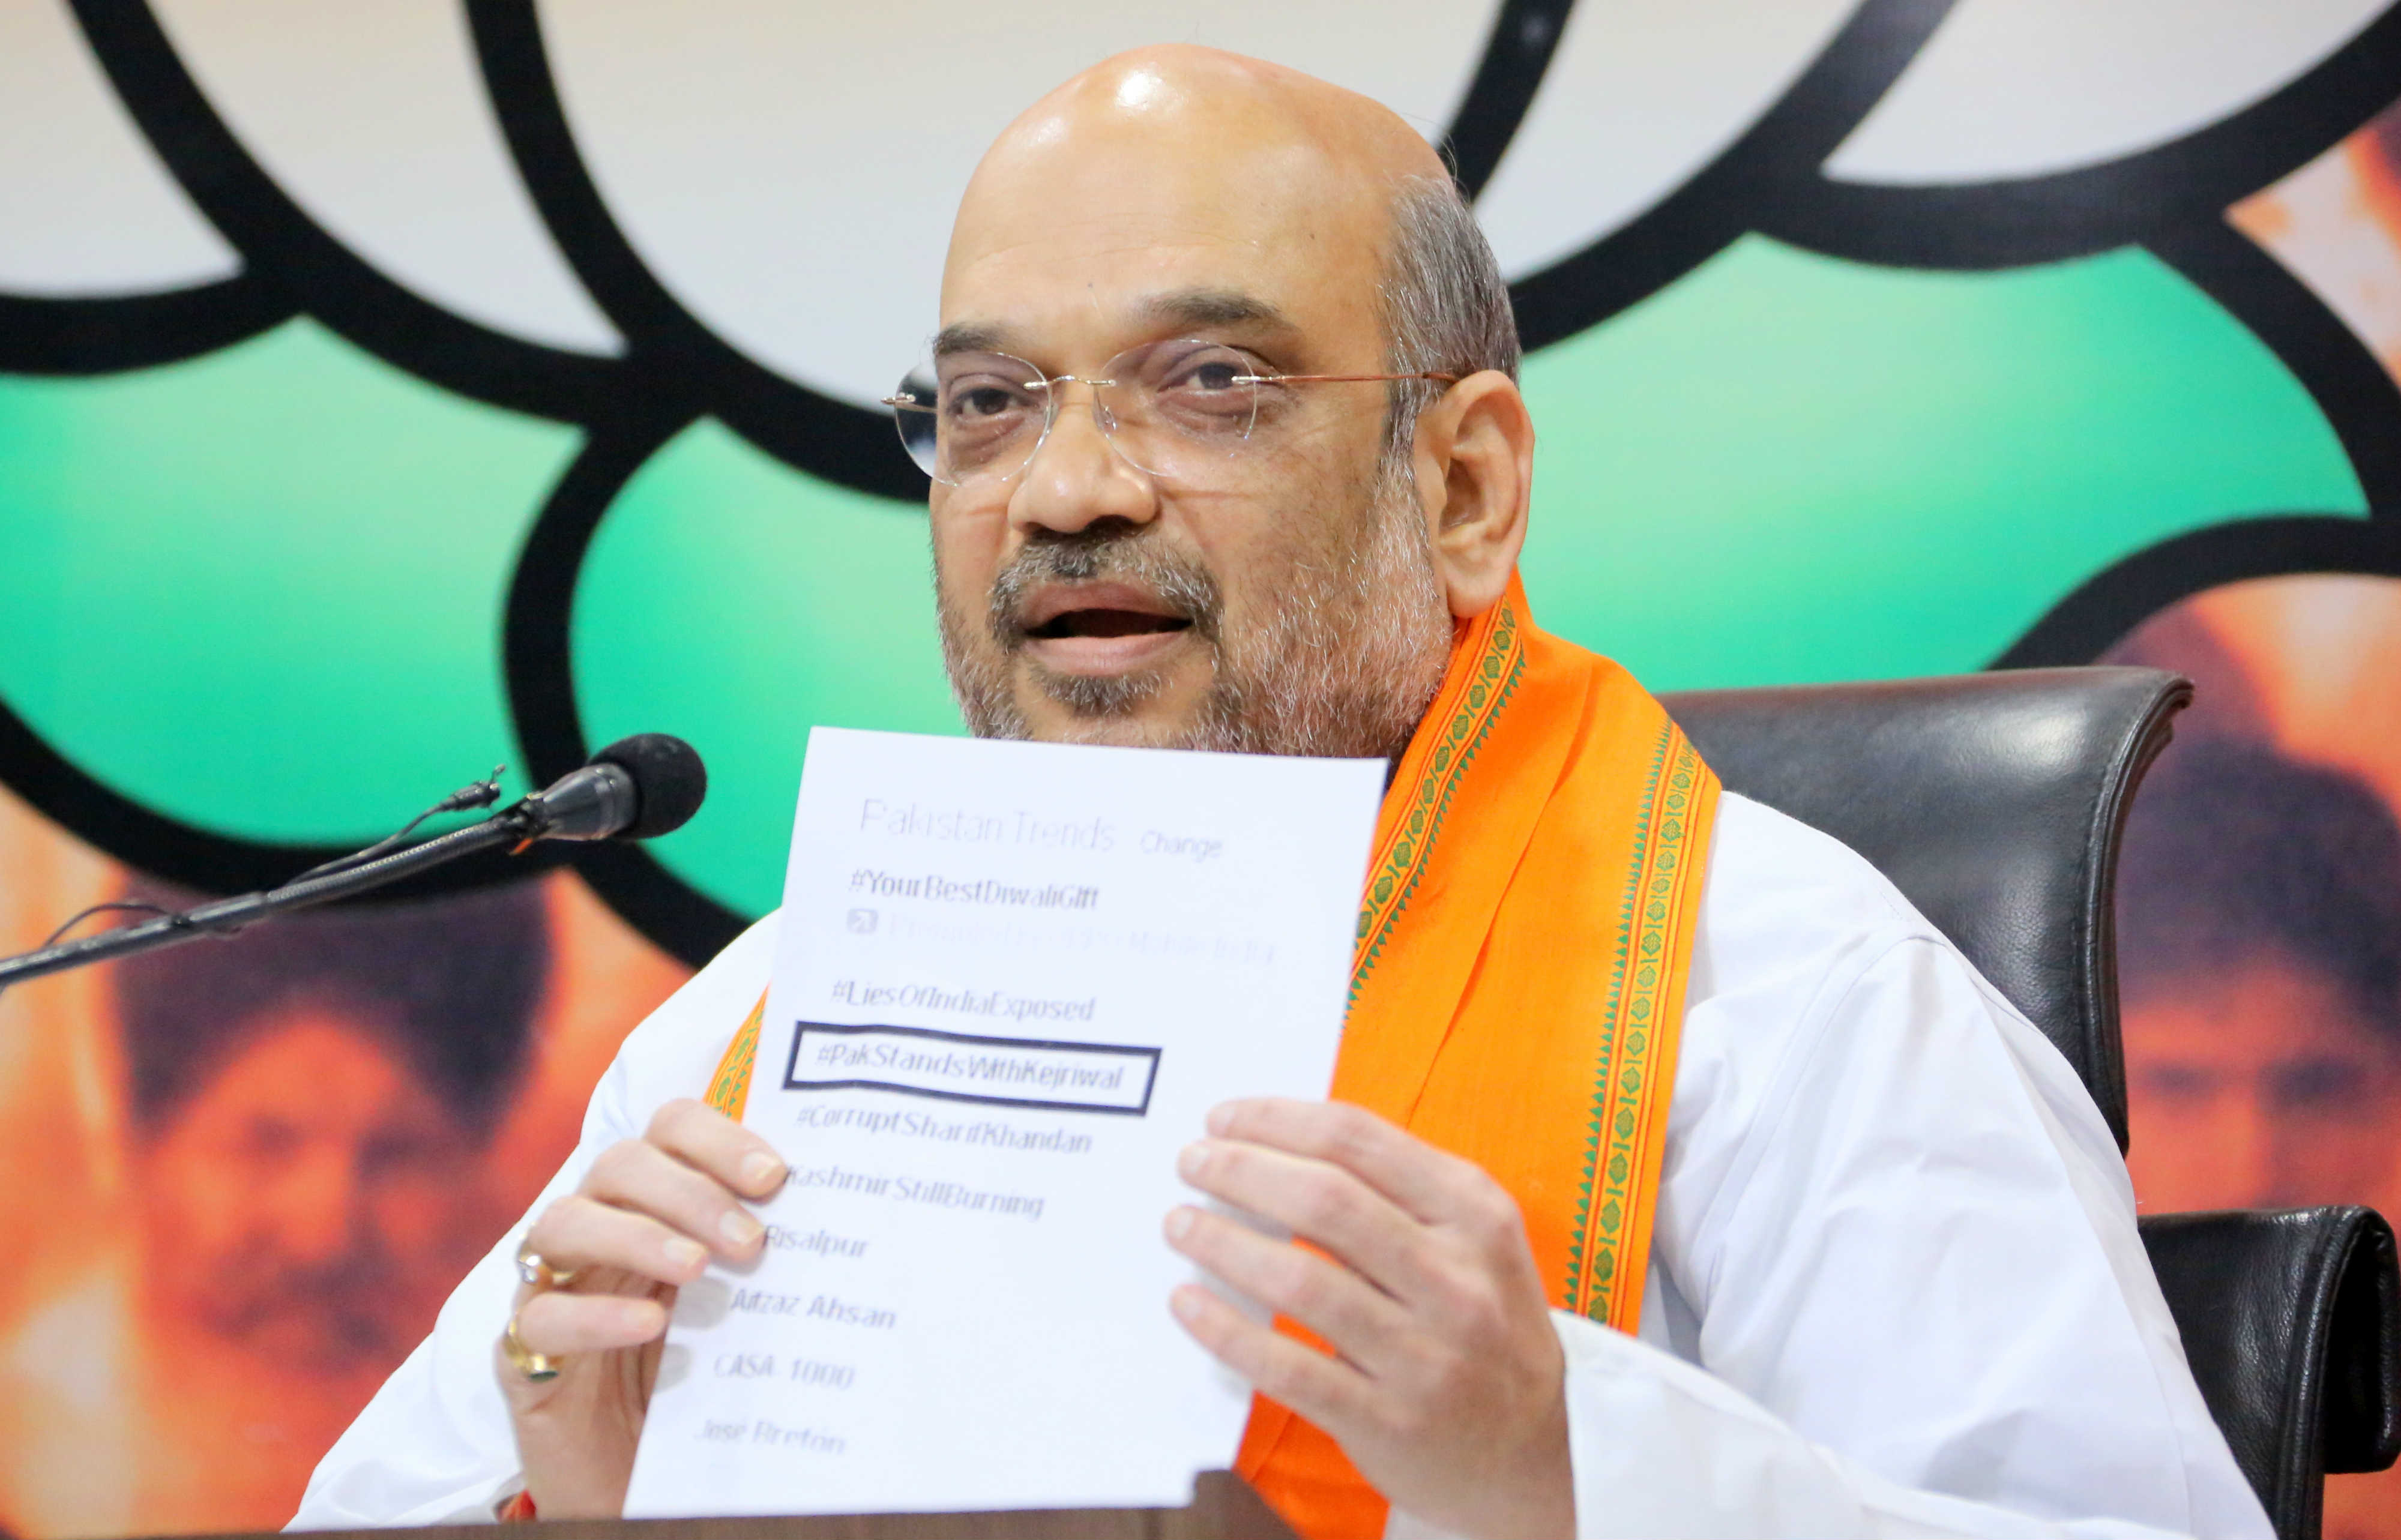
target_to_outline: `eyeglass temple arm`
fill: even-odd
[[[1422,372],[1410,374],[1349,375],[1248,375],[1234,376],[1234,383],[1244,384],[1276,383],[1355,383],[1425,380],[1456,385],[1461,377],[1447,373]],[[1081,380],[1080,376],[1063,375],[1028,383],[1030,387],[1042,387],[1076,381],[1096,386],[1115,385],[1116,380]],[[895,395],[881,398],[882,404],[897,408],[931,409],[912,398]]]
[[[1249,375],[1235,376],[1234,383],[1254,384],[1375,382],[1426,380],[1450,384],[1458,384],[1460,376],[1444,373],[1422,372],[1407,374],[1349,375]]]

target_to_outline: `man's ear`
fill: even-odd
[[[1469,376],[1451,388],[1420,417],[1414,450],[1420,498],[1428,518],[1434,565],[1455,618],[1475,618],[1499,602],[1505,591],[1526,535],[1535,432],[1517,386],[1503,373],[1488,369]]]

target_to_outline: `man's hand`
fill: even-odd
[[[532,1382],[496,1346],[497,1370],[509,1404],[528,1490],[542,1519],[619,1516],[657,1370],[660,1346],[678,1287],[700,1277],[711,1254],[733,1262],[758,1255],[765,1231],[739,1199],[769,1196],[786,1178],[785,1165],[759,1137],[699,1101],[685,1099],[661,1107],[641,1139],[622,1141],[599,1154],[578,1191],[542,1211],[523,1244],[556,1271],[575,1273],[571,1285],[543,1291],[521,1286],[515,1302],[518,1339],[527,1349],[559,1359],[556,1378]]]
[[[1334,1436],[1365,1478],[1400,1507],[1437,1526],[1485,1539],[1572,1534],[1574,1507],[1563,1387],[1564,1362],[1516,1204],[1487,1173],[1351,1105],[1262,1099],[1225,1103],[1209,1116],[1210,1138],[1187,1147],[1179,1163],[1183,1179],[1204,1192],[1283,1225],[1326,1255],[1270,1240],[1229,1218],[1190,1206],[1171,1211],[1165,1228],[1173,1247],[1237,1289],[1310,1329],[1333,1347],[1332,1357],[1253,1321],[1197,1284],[1179,1287],[1171,1302],[1181,1322],[1205,1347],[1259,1389]]]

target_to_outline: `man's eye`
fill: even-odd
[[[1252,371],[1247,361],[1221,356],[1191,361],[1175,370],[1158,389],[1158,399],[1167,411],[1207,415],[1213,423],[1237,416],[1246,417],[1254,408],[1255,388],[1244,379]]]
[[[1162,394],[1191,396],[1230,395],[1244,392],[1249,387],[1242,382],[1255,372],[1253,360],[1228,348],[1192,348],[1171,356],[1154,359],[1147,372],[1158,383],[1151,388]]]
[[[2339,1058],[2313,1057],[2279,1065],[2268,1076],[2275,1101],[2284,1109],[2299,1111],[2312,1111],[2323,1113],[2344,1110],[2368,1100],[2368,1089],[2375,1078],[2369,1067]]]
[[[1019,402],[1017,394],[999,386],[983,386],[965,388],[954,393],[953,399],[953,414],[965,418],[987,418],[1007,414],[1016,409]]]
[[[2143,1099],[2162,1102],[2195,1103],[2215,1097],[2221,1090],[2220,1078],[2205,1069],[2183,1064],[2168,1063],[2133,1067],[2132,1076]]]

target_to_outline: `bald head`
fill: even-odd
[[[1430,145],[1397,114],[1375,100],[1277,63],[1194,45],[1168,43],[1115,55],[1063,83],[1022,115],[995,148],[1051,123],[1078,119],[1157,128],[1200,113],[1247,120],[1260,138],[1283,137],[1313,143],[1359,170],[1381,170],[1392,175],[1442,175],[1445,169]]]
[[[1447,171],[1431,146],[1396,113],[1369,98],[1274,63],[1190,45],[1164,45],[1119,54],[1068,80],[1028,109],[996,141],[981,164],[961,208],[961,225],[988,217],[988,200],[1011,198],[1035,186],[1050,186],[1074,158],[1137,163],[1153,175],[1169,167],[1187,175],[1213,171],[1233,199],[1271,217],[1284,199],[1334,195],[1338,213],[1411,176],[1444,177]]]
[[[1272,63],[1189,45],[1143,48],[1107,60],[1052,90],[1007,129],[981,162],[959,209],[945,272],[943,307],[946,324],[993,283],[1012,287],[1027,264],[1072,262],[1094,288],[1164,293],[1160,279],[1182,267],[1195,289],[1223,289],[1242,270],[1260,268],[1297,303],[1323,303],[1311,329],[1345,330],[1372,316],[1377,279],[1390,243],[1393,193],[1412,177],[1447,180],[1435,151],[1395,113],[1368,98]]]

